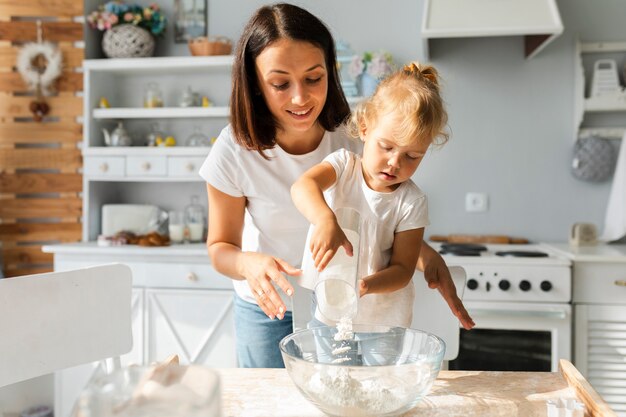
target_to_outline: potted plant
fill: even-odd
[[[153,37],[162,35],[166,27],[166,19],[157,4],[153,3],[149,6],[143,7],[137,4],[127,4],[120,0],[112,0],[100,6],[86,17],[90,27],[104,32],[102,43],[103,51],[108,58],[151,57],[154,52],[155,41]]]
[[[392,56],[389,53],[382,51],[376,52],[365,52],[361,55],[355,55],[350,63],[349,72],[353,79],[357,79],[360,87],[360,94],[363,96],[369,96],[373,94],[380,80],[391,73],[394,67]]]

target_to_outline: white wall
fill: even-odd
[[[578,181],[570,175],[571,156],[574,137],[574,117],[573,100],[574,44],[577,34],[585,41],[626,41],[626,3],[620,0],[560,0],[558,2],[566,32],[531,61],[524,60],[522,37],[510,37],[441,40],[431,41],[431,60],[442,73],[453,135],[449,144],[429,157],[415,176],[415,181],[429,194],[432,224],[427,233],[500,233],[527,237],[535,240],[566,241],[569,225],[578,221],[592,222],[602,229],[610,183],[592,184]],[[310,0],[293,2],[305,7],[325,21],[337,39],[346,40],[355,51],[385,49],[392,53],[399,63],[422,58],[420,30],[423,2],[418,0]],[[264,0],[209,0],[209,33],[237,39],[247,18]],[[465,213],[464,198],[467,191],[486,192],[491,200],[487,213]],[[172,44],[172,29],[158,47],[158,54],[188,55],[186,44]],[[622,113],[621,124],[626,124]]]

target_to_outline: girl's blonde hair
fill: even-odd
[[[392,115],[398,119],[398,123],[395,134],[395,138],[401,146],[416,143],[425,143],[443,145],[448,141],[449,135],[445,130],[448,118],[440,92],[438,71],[433,67],[414,62],[404,66],[402,70],[397,71],[381,81],[373,96],[358,105],[354,111],[347,125],[348,132],[353,138],[358,138],[363,127],[369,126],[370,129],[376,124],[379,118],[385,115]]]

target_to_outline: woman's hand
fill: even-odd
[[[276,284],[287,296],[292,296],[294,289],[287,279],[283,275],[283,273],[293,276],[300,275],[302,271],[292,266],[280,258],[273,257],[265,254],[254,252],[243,252],[240,261],[240,274],[246,279],[259,306],[270,319],[278,318],[282,320],[286,311],[286,307],[274,286],[272,282]]]
[[[338,224],[334,215],[326,221],[320,221],[314,228],[310,243],[310,248],[315,265],[318,271],[322,271],[332,259],[339,248],[343,247],[348,256],[353,256],[353,247],[343,231]]]
[[[456,288],[446,264],[442,257],[432,248],[424,242],[421,249],[418,262],[418,268],[423,270],[426,281],[431,289],[437,289],[446,301],[453,314],[458,318],[461,324],[465,329],[469,330],[475,326],[475,323],[466,310],[461,300],[457,295]]]

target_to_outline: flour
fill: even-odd
[[[316,403],[323,404],[334,415],[347,416],[378,415],[395,412],[401,406],[409,393],[405,390],[407,384],[391,375],[385,375],[384,367],[370,368],[366,366],[357,367],[328,366],[316,371],[309,380],[306,388],[307,392]],[[334,357],[332,364],[340,364],[352,359],[342,355],[352,350],[354,346],[354,336],[351,317],[343,316],[337,324],[337,332],[334,337],[336,343],[332,352]]]

